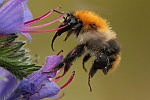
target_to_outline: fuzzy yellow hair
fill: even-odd
[[[102,18],[98,15],[93,12],[84,10],[80,10],[82,11],[76,11],[74,14],[74,16],[80,20],[81,21],[82,21],[84,28],[85,29],[89,29],[89,24],[93,24],[99,29],[102,31],[105,31],[109,29],[109,26],[106,20]]]

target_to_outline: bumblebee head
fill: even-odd
[[[77,36],[78,36],[80,31],[82,27],[82,22],[77,19],[72,13],[66,13],[66,14],[63,19],[63,22],[60,24],[59,29],[61,27],[65,27],[57,31],[52,40],[52,44],[51,45],[53,51],[54,49],[53,48],[53,44],[55,40],[57,37],[58,36],[59,36],[63,33],[67,31],[68,31],[66,38],[63,40],[66,41],[67,39],[71,34],[72,33],[74,32],[76,35]]]

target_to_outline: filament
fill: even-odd
[[[56,22],[62,18],[63,16],[64,18],[64,15],[60,15],[57,19],[56,17],[56,20],[54,20],[48,23],[40,25],[30,27],[26,27],[22,30],[27,30],[25,29],[30,30],[31,30],[40,28],[45,27]]]
[[[54,13],[53,9],[52,11],[50,11],[47,13],[35,19],[25,22],[24,25],[30,25],[34,23],[47,17]],[[62,7],[59,7],[55,8],[55,10],[57,10],[61,8]]]
[[[27,32],[32,33],[42,33],[55,32],[64,28],[68,26],[69,25],[64,25],[66,26],[62,26],[62,27],[50,30],[22,30],[22,32],[26,32],[29,33]]]
[[[69,86],[69,82],[70,84],[73,79],[75,74],[75,71],[73,71],[71,76],[67,82],[62,86],[59,88],[61,89],[65,88],[68,84]]]

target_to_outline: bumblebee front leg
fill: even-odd
[[[70,68],[72,64],[72,63],[76,58],[81,56],[85,51],[84,46],[86,45],[84,44],[79,44],[81,45],[77,45],[72,51],[68,53],[66,57],[64,59],[62,63],[61,63],[52,70],[55,71],[56,71],[63,67],[64,67],[64,72],[62,76],[59,77],[61,77],[65,75],[65,74]]]
[[[72,63],[76,58],[81,56],[85,51],[84,48],[85,44],[79,44],[81,45],[77,45],[77,47],[75,47],[72,51],[68,53],[63,62],[66,63]]]

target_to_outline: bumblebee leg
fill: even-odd
[[[88,80],[88,85],[90,89],[90,92],[92,92],[92,89],[90,81],[91,77],[95,76],[93,75],[97,72],[97,68],[93,65],[95,64],[93,64],[90,70]]]
[[[57,80],[61,78],[67,73],[70,68],[72,64],[64,64],[65,68],[64,66],[64,71],[62,75],[55,78]]]
[[[97,69],[101,69],[105,75],[108,73],[109,65],[110,67],[110,57],[103,53],[99,56],[99,57],[95,59],[89,74],[92,78],[93,77],[97,70]]]
[[[91,77],[93,77],[99,68],[100,69],[101,69],[105,75],[106,75],[108,71],[108,67],[107,67],[109,64],[109,60],[108,62],[107,56],[102,54],[100,57],[95,59],[93,64],[91,68],[89,73],[88,84],[90,88],[90,91],[92,91],[92,86],[91,88],[90,81]]]
[[[77,38],[82,27],[82,23],[79,23],[77,24],[68,31],[67,35],[64,40],[65,42],[67,40],[70,35],[74,32],[76,34]]]
[[[92,88],[90,82],[91,76],[89,74],[88,81],[88,85],[90,89],[90,92],[92,92]]]
[[[65,64],[64,68],[64,72],[67,72],[72,64],[72,63],[76,58],[81,56],[84,52],[85,51],[84,48],[84,44],[80,44],[82,45],[79,45],[68,54],[65,58],[63,62]]]
[[[119,56],[119,53],[116,53],[112,52],[109,48],[107,51],[106,49],[103,53],[102,51],[101,54],[95,59],[91,69],[90,72],[90,76],[93,77],[97,70],[97,69],[101,69],[103,71],[104,75],[107,75],[108,71],[113,67],[115,67],[115,62],[117,64],[118,61],[116,61],[120,59],[116,58]]]
[[[95,60],[90,70],[89,75],[91,77],[95,76],[94,75],[97,71],[96,65],[95,64]]]
[[[85,72],[87,72],[87,68],[86,70],[84,63],[88,61],[91,56],[89,53],[88,54],[84,56],[82,64],[83,66],[83,70],[84,68]]]
[[[77,47],[70,52],[65,58],[63,62],[66,63],[72,63],[76,58],[81,56],[85,51],[84,48],[84,44],[79,44],[81,45],[77,45]]]
[[[79,57],[83,54],[85,50],[84,49],[84,44],[79,44],[81,45],[76,45],[78,46],[69,53],[68,54],[64,59],[62,63],[61,63],[52,70],[56,71],[63,67],[64,65],[64,72],[61,76],[57,77],[59,78],[65,75],[65,73],[69,70],[71,66],[73,61],[78,57]]]

